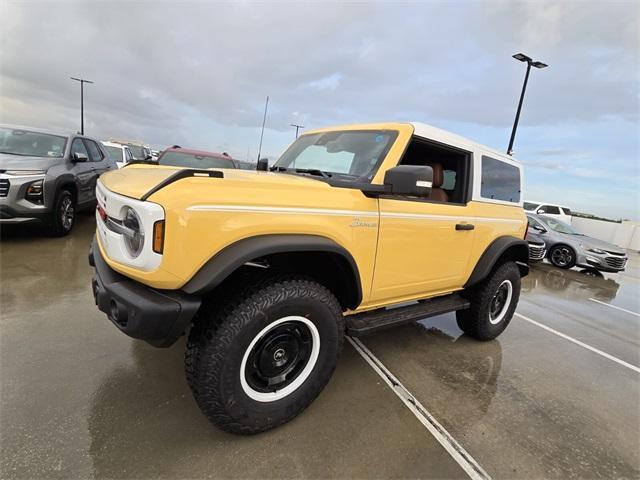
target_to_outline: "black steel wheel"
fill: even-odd
[[[199,407],[212,422],[223,430],[240,434],[255,434],[275,427],[292,419],[307,407],[323,389],[332,374],[342,347],[344,327],[341,307],[333,294],[323,286],[311,280],[292,277],[264,280],[244,290],[234,291],[226,301],[213,300],[203,308],[189,335],[185,360],[187,379]]]
[[[492,340],[502,333],[511,321],[518,303],[521,285],[520,270],[514,262],[506,262],[500,266],[485,280],[480,284],[462,293],[469,299],[471,304],[469,309],[456,311],[456,318],[458,325],[463,332],[480,341]]]

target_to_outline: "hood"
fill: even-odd
[[[597,248],[606,251],[614,253],[625,254],[626,250],[614,244],[591,237],[587,236],[580,235],[575,237],[585,249],[593,248]]]
[[[46,170],[57,163],[62,160],[62,158],[54,157],[36,157],[6,154],[0,154],[0,171],[9,170]]]
[[[185,183],[189,183],[194,187],[204,184],[208,187],[218,185],[274,189],[295,187],[304,189],[315,188],[330,188],[327,184],[312,177],[272,172],[260,172],[251,170],[229,169],[216,169],[210,170],[222,172],[224,178],[214,178],[192,177],[182,179],[158,191],[158,193],[174,188],[179,185],[184,189]],[[131,165],[121,169],[108,172],[101,176],[100,180],[105,187],[116,193],[133,198],[139,199],[155,187],[177,172],[184,169],[177,167],[139,164],[141,165]],[[154,194],[149,200],[153,200]]]

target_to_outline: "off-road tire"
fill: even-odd
[[[518,266],[513,262],[506,262],[495,269],[490,276],[480,284],[463,293],[469,299],[471,304],[469,309],[456,311],[456,318],[459,328],[466,334],[478,340],[483,341],[493,340],[503,332],[510,322],[517,306],[520,292],[521,280]],[[499,288],[506,282],[511,282],[511,294],[510,299],[502,317],[497,323],[492,323],[490,315],[492,303]]]
[[[60,190],[56,196],[48,224],[48,235],[55,237],[61,237],[70,233],[75,225],[76,213],[76,206],[72,194],[67,190]],[[63,214],[70,211],[70,225],[67,221],[63,220]]]
[[[570,269],[576,265],[577,257],[575,250],[567,245],[561,244],[553,246],[549,251],[548,256],[549,260],[555,267],[565,269]],[[568,253],[567,254],[571,256],[571,260],[567,262],[569,263],[560,262],[556,259],[554,253],[562,251],[562,249],[566,249]]]
[[[310,279],[289,276],[277,278],[264,279],[243,290],[237,290],[229,297],[218,295],[216,300],[203,307],[189,334],[185,356],[186,377],[198,406],[209,420],[223,430],[237,434],[255,434],[271,429],[291,420],[311,404],[328,382],[334,370],[343,345],[344,325],[341,307],[334,295],[326,288]],[[271,401],[258,401],[248,395],[241,379],[241,365],[252,342],[270,325],[292,315],[303,317],[314,324],[319,334],[319,352],[313,368],[301,385],[283,398]]]

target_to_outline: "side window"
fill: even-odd
[[[127,163],[132,161],[133,160],[133,156],[129,148],[127,148],[125,149],[126,161]]]
[[[90,159],[89,154],[82,139],[78,138],[76,138],[73,142],[71,148],[71,156],[73,157],[74,154],[77,153],[86,155]]]
[[[451,191],[455,191],[456,182],[456,178],[457,174],[455,170],[444,170],[443,175],[443,183],[441,188],[445,190]]]
[[[545,205],[543,205],[539,208],[543,210],[544,210],[546,214],[551,214],[558,215],[561,213],[559,208],[555,206]]]
[[[540,222],[533,218],[528,216],[528,220],[531,227],[539,227],[544,228],[541,224]]]
[[[420,137],[414,137],[411,141],[398,165],[413,165],[428,166],[433,169],[433,182],[429,200],[436,202],[461,203],[465,202],[468,173],[468,166],[470,162],[471,154],[456,148],[434,143]]]
[[[482,156],[481,189],[481,195],[483,198],[499,200],[516,203],[520,201],[521,190],[520,181],[520,169],[514,165],[486,156]]]
[[[103,160],[103,155],[101,151],[94,141],[85,139],[84,141],[86,145],[89,152],[89,157],[91,161],[98,162],[102,160]]]

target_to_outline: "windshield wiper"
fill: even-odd
[[[301,169],[297,168],[296,167],[295,172],[303,173],[307,173],[311,175],[320,176],[324,178],[329,178],[332,176],[330,173],[317,169]]]
[[[283,172],[287,172],[307,174],[313,175],[315,176],[319,176],[323,178],[331,178],[332,174],[318,169],[308,168],[310,169],[304,168],[289,168],[275,165],[270,168],[269,171]]]
[[[22,156],[34,156],[32,155],[19,153],[13,152],[0,151],[0,154],[8,154]]]

